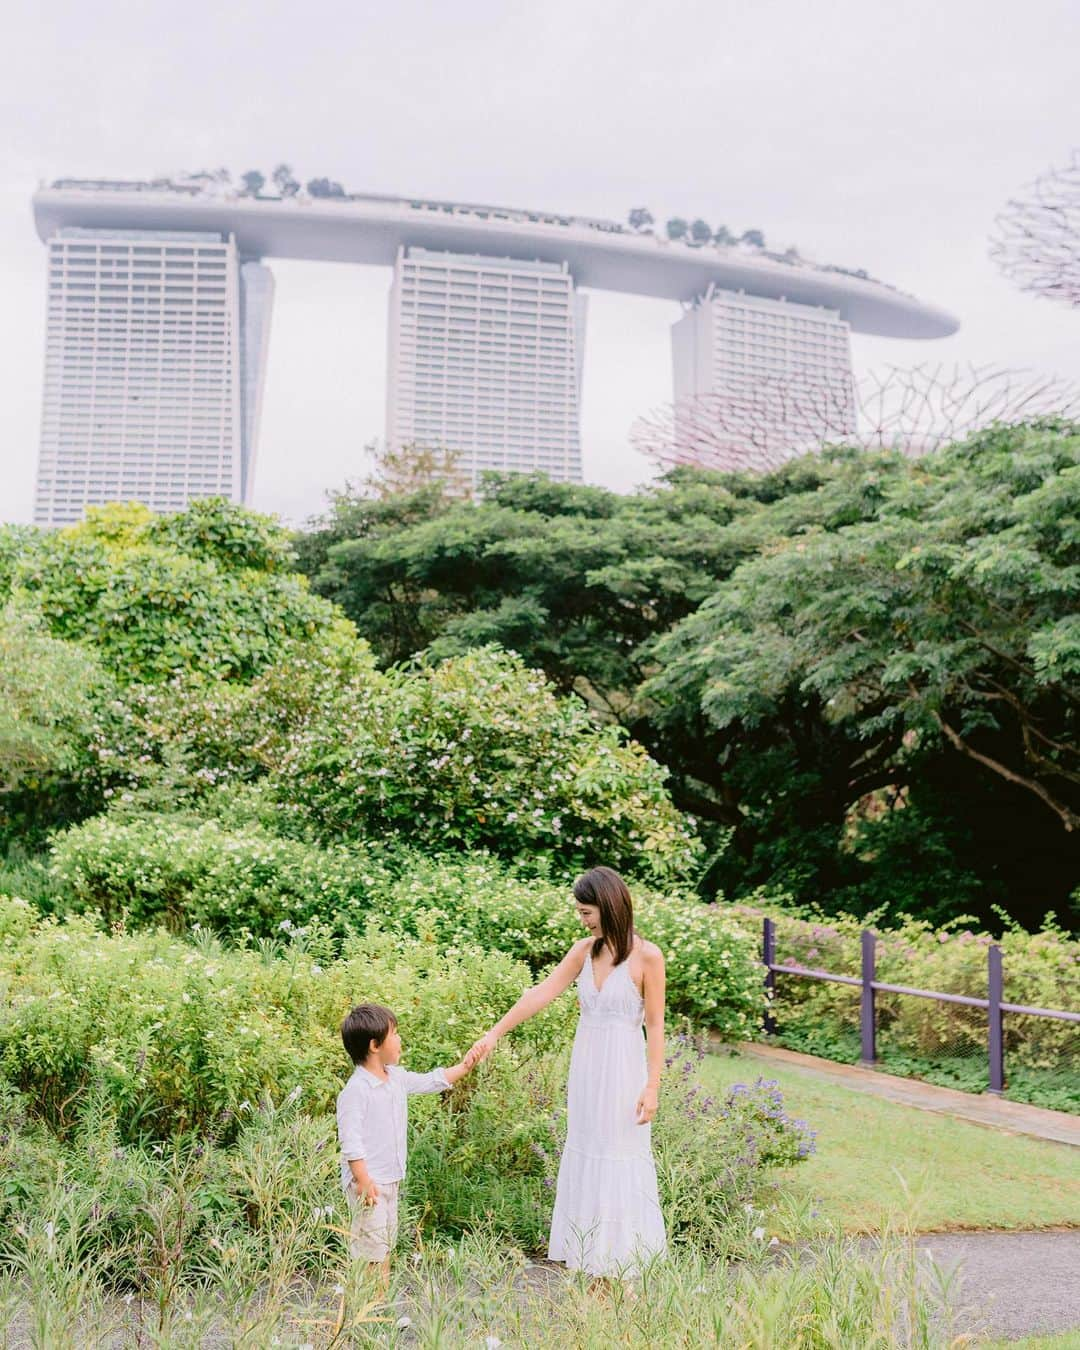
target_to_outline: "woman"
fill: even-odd
[[[576,943],[549,976],[527,992],[474,1047],[487,1056],[502,1036],[540,1011],[577,980],[580,1012],[569,1072],[567,1138],[560,1165],[548,1257],[600,1277],[628,1273],[667,1248],[651,1145],[651,1122],[656,1112],[664,1052],[665,969],[661,951],[634,933],[631,896],[621,877],[609,867],[597,867],[580,876],[573,888],[578,914],[590,936]]]

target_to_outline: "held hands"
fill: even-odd
[[[467,1073],[471,1071],[481,1060],[483,1056],[478,1042],[471,1047],[466,1054],[461,1062],[463,1070]]]
[[[469,1070],[488,1057],[493,1052],[498,1040],[490,1030],[476,1041],[465,1057],[466,1064]]]
[[[658,1089],[647,1084],[636,1102],[636,1123],[642,1125],[652,1121],[658,1110]]]

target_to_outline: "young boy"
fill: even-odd
[[[398,1223],[398,1190],[406,1169],[407,1094],[445,1091],[473,1068],[478,1057],[473,1050],[457,1065],[420,1074],[399,1067],[403,1047],[394,1013],[381,1005],[363,1004],[353,1008],[342,1023],[341,1034],[345,1048],[356,1068],[337,1098],[337,1125],[342,1157],[341,1174],[351,1213],[349,1250],[352,1258],[380,1265],[384,1288],[389,1278],[390,1253],[396,1242]]]

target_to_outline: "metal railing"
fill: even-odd
[[[868,928],[861,932],[861,975],[854,977],[802,966],[776,963],[776,929],[774,919],[763,918],[763,961],[766,970],[765,985],[769,1001],[763,1021],[765,1033],[774,1034],[777,1029],[772,1013],[772,1000],[777,974],[834,982],[860,989],[860,1061],[867,1066],[877,1062],[876,1029],[876,994],[890,993],[985,1009],[988,1016],[987,1048],[989,1072],[989,1092],[1000,1095],[1005,1091],[1004,1052],[1002,1017],[1004,1013],[1016,1013],[1080,1024],[1080,1013],[1033,1007],[1006,1002],[1003,998],[1003,965],[1001,947],[995,944],[988,947],[987,997],[983,998],[922,989],[878,981],[876,977],[876,934]]]

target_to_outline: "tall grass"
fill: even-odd
[[[580,1350],[628,1344],[685,1350],[706,1346],[817,1350],[858,1346],[862,1350],[931,1350],[954,1340],[953,1290],[899,1236],[868,1252],[837,1239],[778,1256],[767,1252],[739,1261],[707,1261],[684,1249],[647,1269],[636,1282],[595,1288],[586,1277],[532,1262],[521,1252],[479,1232],[451,1245],[422,1246],[398,1264],[387,1295],[382,1297],[366,1267],[349,1262],[342,1251],[316,1284],[304,1279],[287,1241],[277,1248],[269,1268],[242,1247],[220,1248],[192,1282],[174,1283],[160,1267],[148,1263],[140,1289],[121,1295],[109,1289],[92,1266],[78,1260],[78,1228],[59,1233],[64,1201],[59,1197],[32,1227],[9,1236],[3,1247],[9,1273],[0,1289],[9,1338],[42,1350],[68,1344],[99,1345],[110,1342],[158,1347],[301,1345],[458,1347],[540,1346]]]

